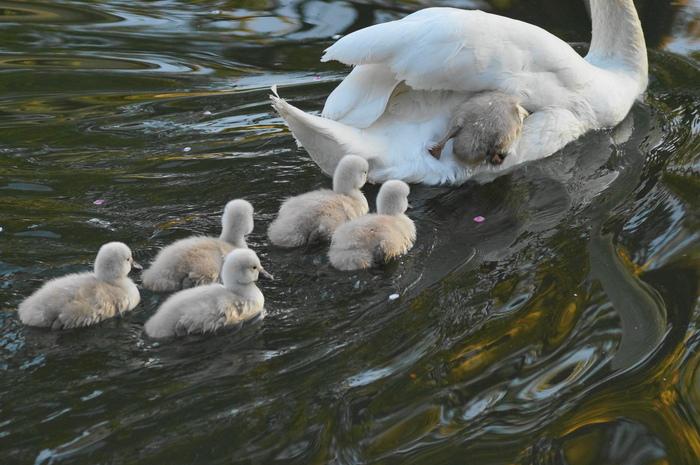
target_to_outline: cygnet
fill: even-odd
[[[132,310],[140,302],[140,294],[135,284],[127,276],[132,269],[142,269],[133,259],[131,251],[123,242],[110,242],[102,246],[98,252],[94,265],[94,272],[71,274],[48,281],[37,291],[22,302],[18,309],[20,321],[27,325],[52,328],[56,330],[87,326]]]
[[[194,333],[212,332],[224,326],[232,325],[251,318],[261,313],[264,303],[264,296],[255,283],[258,278],[272,280],[272,276],[263,269],[257,256],[251,249],[236,249],[226,257],[222,271],[223,284],[215,283],[178,292],[169,297],[146,323],[145,328],[147,335],[153,338],[166,338]]]
[[[220,282],[220,275],[224,258],[233,250],[237,248],[247,248],[245,236],[251,233],[254,225],[252,204],[244,200],[239,199],[228,202],[224,210],[222,218],[222,231],[219,238],[204,236],[196,236],[180,240],[160,250],[152,264],[143,274],[143,288],[156,292],[176,291],[214,282]]]
[[[450,120],[448,135],[428,150],[436,159],[440,159],[442,149],[449,139],[454,138],[452,152],[456,161],[464,165],[474,166],[480,164],[486,160],[495,165],[501,164],[514,140],[520,135],[524,118],[529,114],[513,96],[499,92],[490,91],[479,93],[472,96],[456,108]]]
[[[280,207],[278,217],[269,225],[268,236],[273,244],[284,247],[295,247],[313,243],[323,239],[328,240],[339,225],[345,222],[368,212],[368,203],[360,189],[367,181],[368,163],[364,158],[353,155],[346,155],[338,164],[333,177],[333,190],[321,189],[287,199]]]
[[[416,237],[416,231],[413,221],[404,214],[408,206],[409,185],[399,180],[390,180],[383,184],[377,197],[377,213],[364,215],[342,224],[333,234],[329,252],[329,258],[332,265],[341,270],[350,270],[370,267],[375,264],[382,264],[387,260],[405,253],[412,247]]]

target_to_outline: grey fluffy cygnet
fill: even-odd
[[[412,247],[416,237],[416,230],[413,221],[405,215],[408,204],[409,185],[399,180],[390,180],[383,184],[377,197],[377,213],[364,215],[347,222],[338,227],[333,235],[329,252],[329,258],[332,265],[341,270],[350,270],[370,267],[376,264],[382,264],[387,260],[407,252]]]
[[[450,121],[448,135],[428,150],[436,159],[440,159],[442,149],[449,139],[454,138],[452,150],[455,160],[465,165],[474,166],[487,160],[492,164],[497,165],[501,164],[514,140],[520,135],[524,118],[529,114],[518,102],[514,97],[500,92],[488,91],[473,95],[455,109]]]
[[[236,249],[226,257],[222,271],[223,284],[215,283],[178,292],[169,297],[146,323],[145,328],[147,335],[153,338],[166,338],[196,333],[212,332],[224,326],[231,325],[251,318],[261,313],[264,305],[264,296],[255,283],[258,278],[272,280],[272,276],[263,269],[257,256],[251,249]]]
[[[287,199],[281,206],[277,218],[269,225],[268,236],[273,244],[284,247],[295,247],[313,243],[323,239],[328,240],[339,225],[351,219],[367,213],[369,204],[360,189],[367,181],[368,163],[364,158],[353,155],[343,157],[334,171],[333,182],[333,190],[321,189]]]
[[[156,292],[166,292],[179,290],[220,281],[221,268],[225,257],[233,250],[237,248],[248,248],[244,237],[251,233],[254,225],[252,204],[244,200],[238,199],[227,203],[222,216],[222,231],[219,238],[204,236],[196,236],[180,240],[160,250],[152,264],[143,274],[143,288]]]
[[[20,321],[29,326],[50,327],[55,330],[87,326],[132,310],[140,302],[140,294],[135,284],[127,276],[132,269],[142,269],[133,259],[131,251],[128,246],[120,242],[111,242],[103,245],[99,250],[94,265],[94,272],[71,274],[48,281],[37,291],[22,302],[18,309]]]

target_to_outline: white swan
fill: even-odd
[[[87,326],[133,309],[140,302],[140,295],[137,287],[127,276],[132,269],[142,269],[133,259],[130,248],[121,242],[111,242],[102,246],[98,252],[94,266],[94,272],[71,274],[48,281],[37,291],[22,302],[18,309],[20,321],[26,325],[44,327],[50,327],[55,330]]]
[[[321,239],[329,239],[339,225],[348,220],[367,213],[369,207],[366,199],[360,189],[366,183],[368,172],[368,163],[364,158],[351,155],[347,155],[339,162],[333,176],[333,190],[323,189],[313,191],[290,198],[284,201],[279,210],[278,216],[269,226],[268,235],[272,243],[278,246],[293,247],[313,243]]]
[[[212,332],[224,326],[234,324],[254,317],[262,311],[264,304],[264,295],[254,283],[260,278],[269,280],[273,279],[262,267],[256,254],[250,249],[237,249],[226,256],[222,271],[223,284],[215,283],[178,292],[169,297],[145,324],[145,331],[151,338],[163,338],[198,333]]]
[[[199,285],[220,281],[221,267],[227,254],[237,248],[248,248],[244,237],[252,232],[254,225],[252,204],[239,198],[226,203],[222,217],[222,231],[220,237],[196,236],[179,240],[160,250],[152,264],[142,275],[144,288],[156,292],[164,292],[181,290]]]
[[[413,221],[405,215],[408,204],[409,185],[399,180],[390,180],[383,184],[377,196],[377,213],[363,215],[340,225],[333,234],[328,255],[332,265],[341,270],[351,270],[370,267],[407,252],[412,247],[416,237],[416,230]]]
[[[540,28],[526,23],[478,11],[467,11],[450,8],[427,8],[397,21],[371,26],[348,35],[327,49],[322,61],[337,60],[355,67],[328,98],[321,117],[306,114],[280,98],[273,87],[272,104],[288,125],[297,140],[324,171],[330,174],[344,154],[354,154],[366,157],[370,166],[369,180],[379,182],[394,178],[429,184],[460,183],[471,177],[488,179],[517,164],[548,156],[589,130],[615,126],[626,116],[635,100],[646,89],[648,69],[646,48],[640,22],[632,0],[591,0],[592,38],[589,53],[583,59],[566,43]],[[451,153],[451,143],[447,144],[440,160],[427,156],[427,148],[446,135],[453,108],[474,93],[492,89],[514,96],[531,115],[524,120],[521,134],[514,143],[512,154],[497,166],[485,164],[473,169],[457,163]]]

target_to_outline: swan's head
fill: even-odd
[[[226,256],[222,269],[222,279],[224,286],[229,287],[235,284],[248,284],[256,282],[259,278],[272,281],[273,277],[263,269],[257,255],[251,249],[236,249]]]
[[[410,190],[409,186],[405,182],[398,180],[391,180],[384,183],[380,189],[377,198],[377,213],[387,215],[398,215],[404,213],[408,207],[408,197]]]
[[[241,199],[237,199],[228,202],[224,209],[222,217],[222,233],[221,238],[230,242],[234,242],[242,236],[250,234],[253,230],[254,225],[253,214],[253,206],[248,202]]]
[[[346,155],[339,162],[334,172],[333,181],[333,190],[337,193],[346,194],[355,189],[359,189],[366,183],[369,167],[367,160],[357,155]]]
[[[120,242],[110,242],[102,246],[98,252],[94,265],[94,271],[97,278],[101,281],[110,282],[126,277],[132,269],[142,269],[133,259],[131,251],[128,246]]]

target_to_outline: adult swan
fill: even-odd
[[[467,11],[450,8],[427,8],[397,21],[372,26],[349,34],[327,49],[321,61],[336,60],[355,67],[328,98],[321,117],[305,113],[279,98],[273,86],[273,104],[298,141],[325,172],[331,174],[342,157],[348,154],[360,155],[369,161],[369,179],[378,182],[394,179],[431,184],[459,184],[471,177],[488,179],[517,164],[549,156],[588,130],[614,127],[626,116],[635,100],[646,89],[648,69],[647,53],[641,25],[632,0],[591,0],[592,38],[589,52],[584,59],[562,40],[540,28],[523,22],[478,11]],[[488,90],[499,91],[514,97],[531,114],[524,120],[521,134],[513,143],[509,154],[499,166],[486,163],[474,167],[458,164],[452,154],[452,144],[448,141],[439,160],[429,155],[428,148],[445,136],[453,109],[474,93]]]

